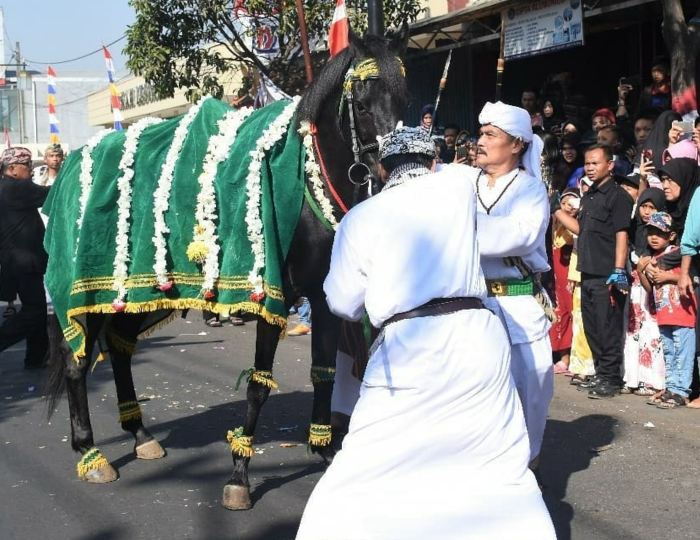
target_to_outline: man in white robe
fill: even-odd
[[[535,479],[528,467],[529,446],[521,405],[510,374],[508,338],[499,319],[480,304],[487,295],[477,249],[474,187],[455,167],[434,174],[434,145],[421,129],[401,127],[380,140],[380,158],[386,183],[384,191],[352,209],[342,221],[336,234],[329,273],[324,285],[330,310],[342,317],[356,321],[366,311],[374,327],[384,327],[373,349],[343,447],[310,496],[298,533],[297,540],[493,539],[548,540],[556,537]]]
[[[479,116],[481,127],[477,148],[477,167],[455,165],[473,182],[477,195],[477,230],[482,269],[486,279],[488,292],[487,307],[500,317],[507,331],[511,346],[511,371],[522,402],[530,441],[530,456],[533,468],[537,467],[550,402],[553,395],[553,366],[549,330],[551,325],[542,303],[549,302],[545,292],[540,290],[538,275],[550,269],[545,246],[545,235],[550,220],[548,196],[541,175],[540,164],[542,149],[542,140],[533,134],[528,111],[498,102],[486,104]]]

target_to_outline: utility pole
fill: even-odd
[[[377,36],[383,36],[385,28],[384,27],[383,0],[368,0],[368,33]]]
[[[23,91],[20,84],[21,57],[20,48],[20,44],[17,40],[15,50],[16,72],[17,101],[19,124],[19,138],[20,144],[24,143],[25,130],[24,121],[24,108]]]

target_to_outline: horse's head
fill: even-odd
[[[405,51],[408,37],[408,28],[405,24],[398,32],[390,33],[385,37],[371,36],[360,37],[350,32],[350,46],[328,62],[318,77],[306,92],[299,106],[300,119],[316,123],[320,141],[336,138],[336,147],[330,147],[335,154],[340,150],[337,146],[339,136],[344,147],[343,169],[333,178],[337,182],[351,182],[364,185],[371,180],[369,173],[378,179],[378,148],[376,138],[393,130],[403,117],[408,101],[408,95],[404,67],[400,57]],[[368,191],[365,185],[364,189],[354,190],[363,199]]]

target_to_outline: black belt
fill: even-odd
[[[464,310],[483,309],[484,307],[481,299],[473,297],[456,297],[454,298],[442,298],[434,299],[412,310],[396,314],[385,321],[382,326],[383,327],[396,322],[407,319],[422,317],[442,315]]]

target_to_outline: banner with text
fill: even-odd
[[[540,0],[527,3],[507,10],[505,16],[504,47],[504,56],[506,60],[536,55],[560,49],[584,45],[582,0]]]

